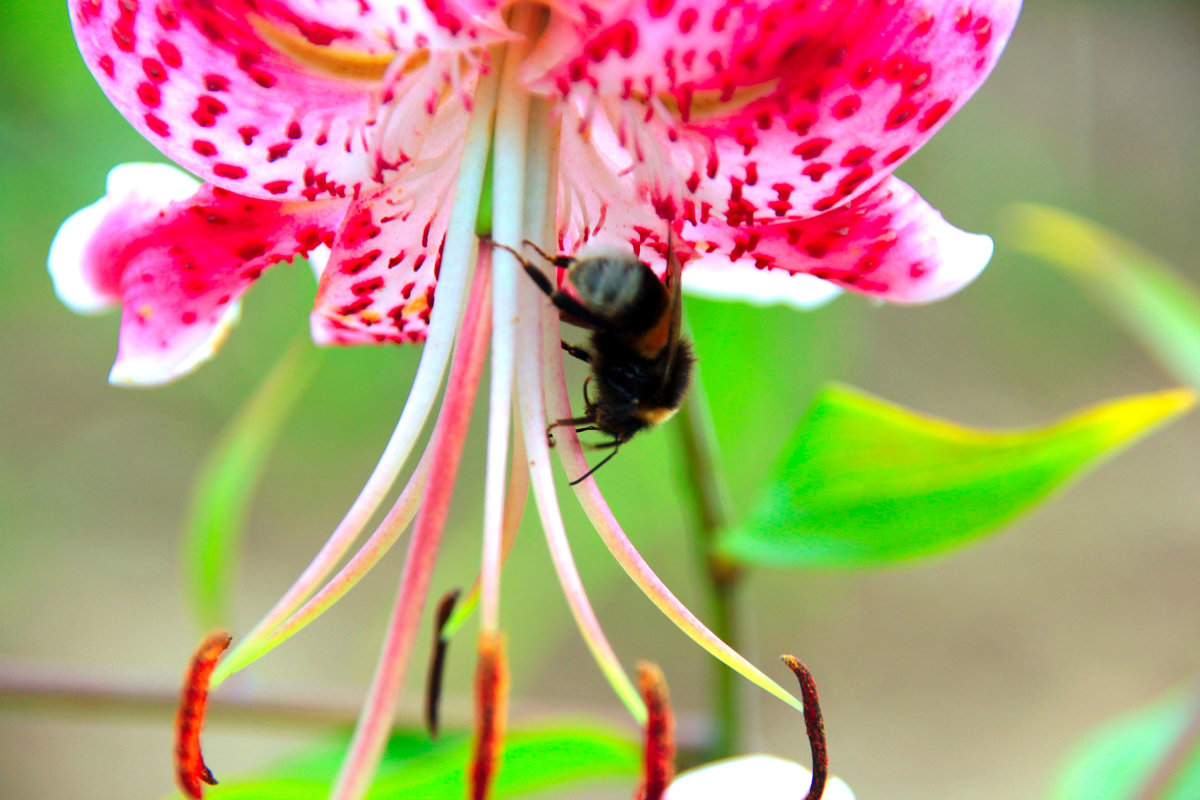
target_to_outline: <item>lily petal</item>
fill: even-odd
[[[732,261],[725,270],[727,284],[735,288],[749,269],[808,274],[857,292],[900,303],[919,303],[937,300],[955,292],[975,278],[991,258],[993,247],[990,237],[965,232],[951,225],[910,187],[894,177],[844,207],[807,219],[792,222],[736,228],[716,225],[699,226],[696,237]]]
[[[187,373],[214,354],[238,317],[238,299],[267,266],[306,252],[331,238],[345,206],[338,201],[292,204],[249,199],[210,185],[202,185],[189,197],[181,197],[188,184],[185,175],[158,165],[127,165],[111,173],[107,197],[65,222],[51,250],[50,263],[58,291],[71,306],[92,311],[120,301],[123,312],[118,354],[109,379],[115,384],[152,385],[167,382]]]
[[[755,800],[794,800],[803,796],[811,781],[811,771],[799,764],[769,755],[751,755],[716,762],[682,773],[667,789],[664,800],[725,800],[732,797],[749,797]],[[854,794],[843,780],[833,776],[827,783],[821,800],[854,800]]]
[[[621,99],[619,115],[643,121],[641,139],[621,143],[631,151],[640,184],[652,192],[694,202],[701,215],[714,214],[735,225],[806,216],[839,207],[879,182],[916,150],[974,93],[994,66],[1015,24],[1020,0],[946,0],[816,3],[787,0],[730,4],[720,0],[648,0],[606,6],[597,20],[582,19],[569,31],[561,30],[543,47],[538,67],[545,71],[529,80],[544,90]],[[662,180],[662,163],[668,159],[690,197]],[[553,46],[563,52],[575,35],[569,57],[547,64],[545,53]],[[647,131],[655,131],[656,146],[651,146]],[[679,142],[695,144],[691,152]]]
[[[107,174],[105,195],[98,201],[74,213],[62,223],[50,246],[48,266],[57,296],[64,304],[77,313],[90,314],[99,313],[118,306],[121,300],[121,262],[102,246],[113,243],[100,234],[104,229],[132,229],[150,223],[166,205],[191,197],[201,185],[197,180],[171,165],[150,163],[129,163],[116,166]]]
[[[409,89],[422,94],[416,108],[425,110],[428,94],[445,83],[440,70],[420,69],[430,60],[426,48],[435,43],[443,52],[477,42],[481,29],[457,3],[377,3],[296,1],[186,3],[175,1],[71,0],[71,19],[83,58],[112,102],[143,135],[177,163],[213,183],[250,197],[291,200],[347,197],[363,186],[374,185],[405,156],[382,138],[391,116],[379,114],[382,103]]]

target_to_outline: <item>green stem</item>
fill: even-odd
[[[700,374],[697,367],[689,396],[680,411],[680,424],[676,425],[684,463],[684,490],[692,506],[697,526],[696,540],[704,567],[703,573],[707,592],[713,632],[735,650],[739,649],[736,597],[741,574],[737,565],[717,554],[714,546],[716,534],[730,522],[732,515],[729,492],[722,473],[711,411]],[[736,752],[740,736],[741,708],[738,676],[720,663],[713,663],[713,703],[716,728],[710,755],[714,758],[728,757]]]

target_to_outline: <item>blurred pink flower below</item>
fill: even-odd
[[[497,5],[481,0],[255,0],[70,0],[72,24],[85,61],[118,110],[170,159],[204,180],[199,186],[167,166],[125,166],[111,173],[106,198],[64,222],[51,250],[50,267],[59,296],[76,311],[123,308],[113,382],[147,385],[179,378],[215,353],[237,317],[240,298],[268,266],[328,246],[310,323],[319,345],[425,341],[413,389],[379,463],[341,524],[304,574],[216,670],[214,685],[295,632],[347,591],[415,520],[393,619],[364,712],[334,797],[361,797],[380,754],[425,599],[485,354],[492,356],[480,603],[482,636],[498,636],[500,563],[521,515],[530,482],[563,589],[597,662],[636,718],[646,713],[592,612],[573,564],[555,494],[545,422],[572,416],[563,379],[557,317],[511,256],[479,238],[518,248],[525,239],[570,255],[595,244],[628,248],[661,274],[669,231],[682,261],[684,288],[708,296],[803,305],[827,299],[839,287],[899,303],[937,300],[971,281],[991,258],[991,239],[954,228],[892,173],[944,123],[986,79],[1016,23],[1018,0],[852,2],[663,0]],[[590,478],[575,489],[597,531],[631,577],[671,619],[713,654],[797,709],[801,704],[708,631],[662,584],[629,543]],[[383,523],[336,577],[324,582],[391,490],[432,411],[449,370],[448,388],[427,450]],[[588,470],[576,435],[566,429],[557,448],[570,475]]]

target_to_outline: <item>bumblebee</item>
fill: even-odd
[[[592,331],[588,348],[562,343],[563,350],[592,367],[583,387],[585,415],[558,420],[549,427],[573,425],[577,432],[597,431],[611,438],[592,447],[613,451],[572,484],[581,482],[610,460],[624,443],[641,431],[668,420],[680,408],[690,383],[694,360],[690,343],[681,336],[681,266],[668,235],[666,286],[649,267],[630,252],[616,250],[602,251],[579,258],[565,254],[550,256],[530,241],[524,242],[549,262],[567,270],[564,282],[570,291],[556,288],[544,274],[513,249],[497,244],[515,255],[533,281],[560,311],[562,321]],[[594,385],[595,397],[589,395],[589,385]]]

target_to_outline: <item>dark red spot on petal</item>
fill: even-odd
[[[224,91],[228,89],[230,82],[228,78],[222,75],[210,73],[204,76],[204,83],[207,91],[215,92]]]
[[[876,152],[872,148],[864,146],[856,146],[847,152],[841,163],[842,166],[857,166],[868,160]]]
[[[356,296],[363,297],[379,290],[384,284],[383,277],[376,276],[351,285],[351,290]]]
[[[664,16],[670,11],[673,6],[673,0],[649,0],[648,9],[652,17],[660,17]]]
[[[170,135],[170,129],[167,123],[153,114],[148,113],[144,117],[145,122],[151,131],[161,136],[166,137]]]
[[[952,106],[952,100],[946,99],[933,105],[924,115],[918,124],[918,129],[922,132],[927,131],[935,125],[945,116]]]
[[[793,154],[798,155],[805,160],[810,160],[823,154],[825,150],[832,142],[830,138],[820,137],[801,143],[793,148]]]
[[[265,254],[268,248],[267,244],[263,242],[251,242],[241,246],[237,249],[236,254],[242,261],[249,261]]]
[[[137,94],[140,101],[149,108],[157,108],[161,103],[161,96],[159,88],[155,84],[144,82],[137,87]]]
[[[240,179],[246,177],[248,171],[244,168],[239,166],[223,163],[219,163],[213,166],[213,172],[218,176],[229,179]]]
[[[271,194],[281,194],[286,192],[291,183],[289,180],[275,180],[263,184],[263,188]]]
[[[268,148],[268,161],[273,162],[285,157],[292,147],[292,143],[288,142],[274,144]]]
[[[176,46],[168,41],[164,40],[157,43],[157,49],[162,60],[169,66],[173,68],[178,68],[182,66],[182,57],[180,52]]]
[[[685,34],[689,33],[695,25],[698,20],[698,13],[695,8],[687,8],[679,15],[678,26],[680,31]]]
[[[211,141],[197,139],[192,142],[192,149],[198,154],[209,157],[216,155],[218,151],[215,145]]]
[[[917,113],[917,106],[911,102],[906,100],[902,100],[889,111],[886,120],[885,129],[890,130],[896,129],[910,120]]]
[[[142,61],[143,70],[147,78],[157,84],[164,82],[167,78],[166,70],[162,63],[156,59],[146,57]]]
[[[857,95],[849,95],[836,102],[831,110],[832,115],[837,119],[845,119],[853,115],[861,108],[862,104],[861,98]]]

